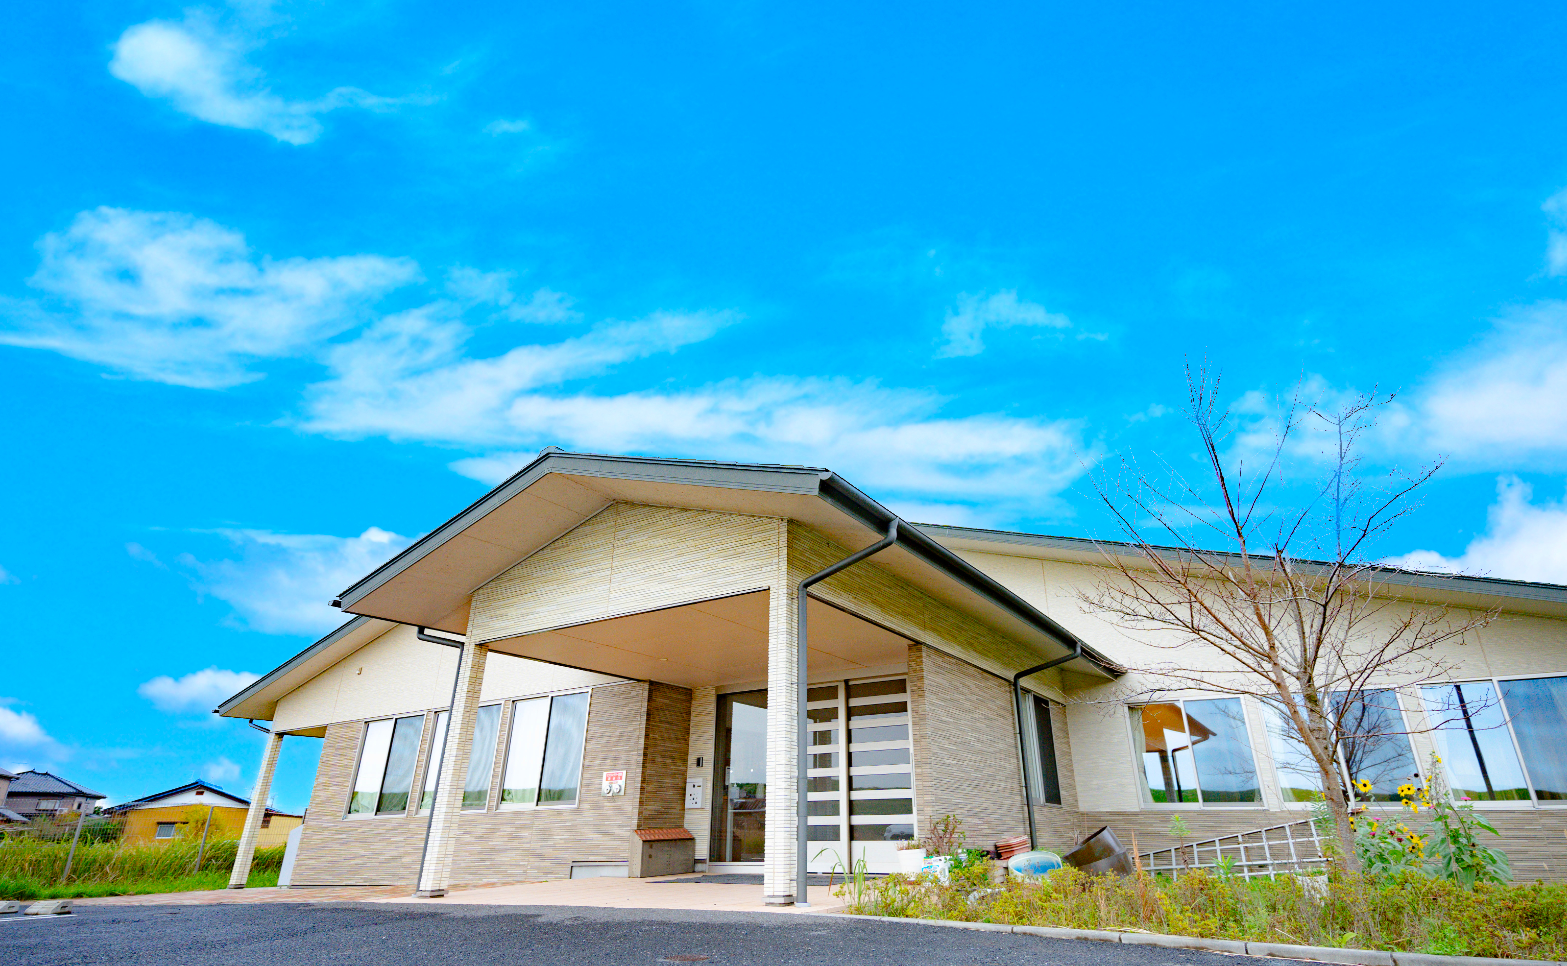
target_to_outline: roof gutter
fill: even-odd
[[[1095,650],[1075,634],[1035,608],[1003,585],[940,544],[916,527],[899,518],[831,471],[824,471],[818,495],[841,511],[859,520],[870,529],[884,532],[895,519],[900,523],[898,545],[928,565],[971,587],[981,596],[1039,630],[1073,652],[1072,659],[1085,658],[1113,677],[1118,677],[1124,672],[1116,663]]]

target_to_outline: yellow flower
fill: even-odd
[[[1399,795],[1406,798],[1413,795],[1415,791],[1415,787],[1411,784],[1406,783],[1397,789]]]
[[[1354,782],[1356,788],[1363,793],[1371,793],[1373,786],[1371,782],[1362,779]]]

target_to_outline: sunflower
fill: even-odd
[[[1407,798],[1413,796],[1416,790],[1412,784],[1407,783],[1398,787],[1397,791],[1400,796]]]
[[[1362,779],[1354,782],[1355,787],[1364,794],[1369,794],[1373,788],[1372,782]]]

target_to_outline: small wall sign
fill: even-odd
[[[603,773],[602,788],[602,795],[607,797],[624,795],[625,791],[626,773],[623,769],[618,771],[608,771]]]
[[[703,808],[703,779],[697,778],[686,781],[686,793],[685,808]]]

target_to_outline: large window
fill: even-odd
[[[588,691],[569,694],[520,700],[514,704],[501,796],[501,806],[509,808],[556,807],[576,805],[579,793],[589,700]]]
[[[1335,692],[1328,699],[1333,714],[1340,714],[1341,735],[1336,762],[1341,782],[1370,782],[1371,792],[1355,791],[1358,801],[1399,802],[1398,788],[1406,783],[1417,784],[1420,779],[1406,724],[1394,690],[1372,689],[1353,693]],[[1308,802],[1322,799],[1321,771],[1282,712],[1270,706],[1268,712],[1270,743],[1282,796],[1286,802]]]
[[[1241,704],[1237,697],[1151,704],[1131,709],[1133,734],[1141,744],[1144,774],[1145,801],[1154,804],[1199,804],[1218,807],[1255,805],[1261,802],[1260,790]]]
[[[366,816],[407,812],[424,722],[423,714],[366,722],[348,814]]]
[[[1024,724],[1025,746],[1033,804],[1062,804],[1050,702],[1040,696],[1024,693]]]
[[[1468,682],[1428,686],[1421,691],[1454,795],[1477,801],[1529,801],[1547,803],[1567,801],[1567,749],[1562,740],[1567,731],[1567,677]]]
[[[481,707],[477,710],[469,760],[465,780],[461,807],[465,810],[478,810],[487,808],[490,787],[494,769],[502,706],[497,704]]]
[[[423,814],[433,807],[441,763],[444,752],[444,746],[450,711],[441,711],[436,714],[429,753],[426,762],[423,787],[418,811]]]

